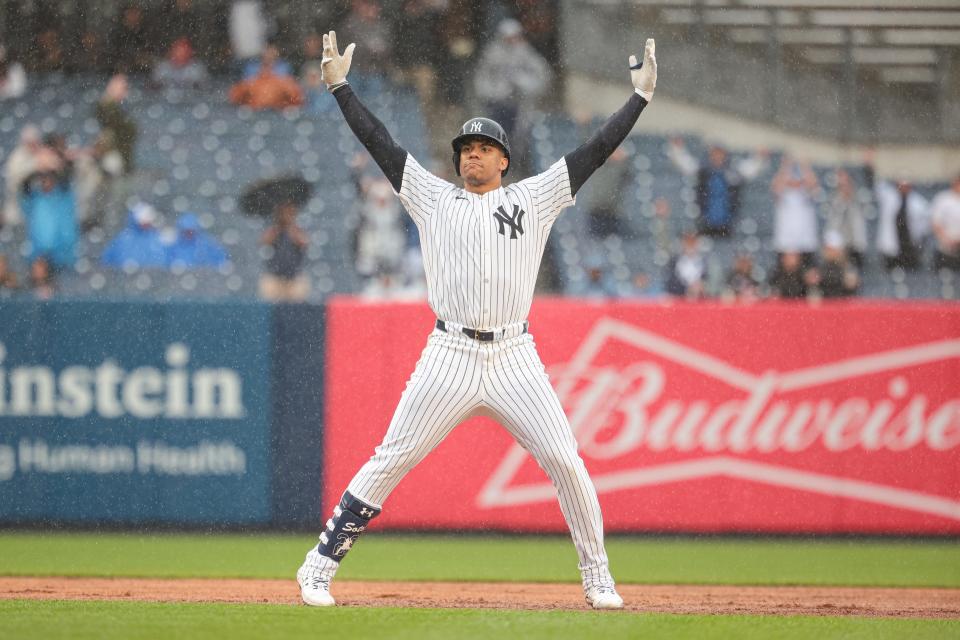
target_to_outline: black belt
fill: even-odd
[[[478,330],[464,327],[461,328],[461,332],[468,337],[474,340],[486,342],[490,342],[496,340],[496,331],[490,331]],[[436,323],[436,328],[444,332],[447,332],[446,323],[442,320],[438,319]],[[527,333],[527,326],[524,322],[524,328],[521,333]]]

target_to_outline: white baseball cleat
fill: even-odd
[[[316,548],[307,553],[304,563],[297,571],[297,581],[300,587],[303,602],[308,605],[322,607],[335,605],[335,601],[330,592],[330,585],[339,564],[333,560],[319,554]]]
[[[586,589],[585,596],[586,602],[594,609],[602,610],[613,609],[622,609],[624,606],[624,602],[613,586],[603,585],[595,585]]]

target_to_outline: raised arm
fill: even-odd
[[[351,43],[341,55],[338,49],[335,31],[323,35],[323,47],[322,72],[323,80],[334,95],[346,121],[357,138],[366,147],[397,193],[401,190],[403,174],[407,153],[391,136],[383,123],[372,114],[353,92],[346,79],[356,44]]]
[[[615,113],[583,144],[565,157],[570,179],[571,190],[574,195],[598,167],[599,168],[628,135],[645,107],[652,99],[656,83],[657,71],[654,39],[646,40],[643,63],[638,64],[635,56],[631,55],[629,59],[632,80],[635,90],[625,105]]]

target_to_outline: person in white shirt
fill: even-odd
[[[868,245],[866,223],[864,208],[858,199],[856,185],[847,171],[839,167],[834,173],[836,184],[835,190],[827,207],[825,237],[830,234],[835,234],[839,237],[850,260],[857,268],[862,268],[865,253]]]
[[[919,268],[923,244],[931,232],[929,202],[922,196],[914,191],[910,181],[901,180],[895,184],[886,180],[876,180],[872,164],[868,163],[866,167],[866,175],[868,183],[873,189],[878,206],[877,249],[887,269],[901,268],[910,270]]]
[[[4,204],[0,221],[0,225],[14,225],[22,222],[22,214],[19,202],[20,191],[27,178],[37,170],[37,162],[43,148],[40,131],[35,125],[27,124],[21,131],[19,144],[13,149],[8,157],[4,166],[5,187]]]
[[[808,162],[800,163],[784,153],[780,167],[773,180],[771,188],[776,197],[774,228],[774,248],[777,253],[797,252],[803,256],[805,266],[810,266],[819,248],[819,238],[817,214],[813,199],[820,191],[819,182]]]
[[[27,78],[23,67],[20,63],[10,61],[3,46],[0,46],[0,100],[14,99],[20,97],[25,93],[27,85]]]
[[[936,269],[948,268],[956,271],[960,270],[960,174],[953,180],[951,188],[940,192],[935,197],[930,207],[933,230],[937,245],[933,264]]]

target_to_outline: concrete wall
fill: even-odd
[[[641,54],[645,37],[656,37],[659,68],[658,95],[748,120],[763,122],[787,131],[856,144],[960,144],[960,64],[952,59],[945,60],[943,93],[939,95],[935,85],[888,85],[860,82],[852,96],[844,77],[834,77],[829,71],[792,64],[772,54],[759,56],[685,27],[678,28],[656,23],[657,11],[617,4],[609,6],[563,0],[563,65],[568,73],[583,80],[620,83],[628,81],[626,59],[630,53]],[[570,92],[568,105],[575,109],[593,101],[593,95],[582,93],[582,82],[577,93]]]

